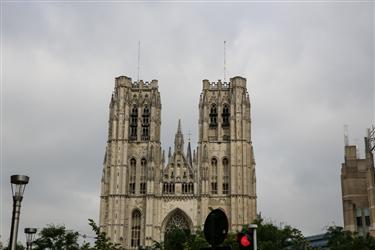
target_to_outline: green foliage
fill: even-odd
[[[173,227],[165,236],[165,242],[156,242],[155,240],[151,248],[153,250],[174,250],[178,249],[189,250],[199,250],[202,248],[210,246],[206,241],[203,235],[202,231],[198,231],[194,234],[191,234],[189,230],[185,230],[175,227]]]
[[[26,249],[22,244],[21,242],[17,242],[16,246],[16,250],[25,250]],[[8,246],[3,248],[5,250],[9,250],[10,248],[9,247],[9,243]],[[1,247],[0,249],[2,249]]]
[[[116,250],[120,249],[120,244],[116,244],[112,243],[108,237],[107,237],[105,232],[101,232],[100,229],[92,219],[89,219],[89,224],[96,235],[95,238],[95,244],[93,248],[87,248],[85,249],[100,250]]]
[[[151,250],[164,250],[164,243],[162,242],[153,241],[153,245],[151,246]]]
[[[237,233],[228,233],[227,237],[224,241],[223,244],[223,246],[232,246],[232,250],[238,250],[239,248],[237,240]]]
[[[188,238],[184,245],[184,250],[198,250],[202,248],[209,247],[209,245],[205,239],[205,238],[202,231],[198,231],[194,234],[191,234]]]
[[[271,223],[265,223],[261,217],[254,222],[258,225],[257,232],[257,236],[258,248],[262,250],[278,250],[283,249],[300,250],[304,250],[311,249],[308,242],[305,239],[301,232],[297,229],[287,225],[282,227],[278,227]]]
[[[78,242],[79,233],[74,231],[68,230],[64,226],[58,225],[59,226],[52,225],[48,225],[47,227],[42,229],[39,233],[39,238],[35,240],[33,244],[33,248],[37,250],[49,249],[56,250],[62,249],[69,250],[79,250],[80,248]]]
[[[164,246],[165,250],[184,249],[184,245],[188,240],[188,239],[190,236],[190,232],[189,230],[185,230],[175,227],[174,226],[171,230],[166,233],[165,238]]]
[[[344,231],[342,227],[328,227],[326,235],[328,239],[328,245],[331,250],[371,250],[375,249],[375,238],[368,235],[364,236],[360,236],[356,233],[353,233],[349,231]]]
[[[95,238],[95,243],[93,248],[89,243],[85,242],[80,246],[78,243],[79,233],[71,230],[66,230],[65,226],[57,225],[59,226],[52,225],[48,225],[39,232],[39,238],[36,239],[33,244],[33,249],[38,250],[50,249],[53,250],[62,250],[60,249],[69,250],[120,250],[119,244],[112,243],[105,233],[100,231],[100,229],[92,219],[89,219],[89,224],[96,235]],[[25,248],[21,247],[16,249],[22,250]]]

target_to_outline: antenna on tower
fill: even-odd
[[[344,125],[344,140],[345,146],[348,146],[349,145],[348,132],[348,125]]]
[[[192,141],[191,140],[191,133],[189,129],[188,136],[188,142]]]
[[[137,82],[139,82],[140,78],[140,41],[138,41],[138,66],[137,71],[138,75]]]
[[[224,82],[226,82],[226,41],[224,41]]]

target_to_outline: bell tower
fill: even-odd
[[[201,223],[203,224],[210,208],[220,208],[224,209],[229,218],[230,226],[231,231],[242,227],[242,225],[251,223],[256,217],[256,188],[255,165],[251,136],[250,102],[248,93],[246,87],[246,79],[238,76],[230,79],[230,82],[221,82],[211,83],[207,80],[203,80],[203,90],[200,97],[199,110],[199,129],[198,150],[199,173],[200,181],[199,186],[202,197]]]
[[[116,78],[114,91],[111,98],[108,137],[101,185],[100,226],[112,240],[121,244],[126,248],[135,247],[146,244],[146,227],[151,227],[153,223],[153,213],[148,213],[144,210],[148,207],[152,209],[152,197],[159,189],[160,172],[162,155],[161,150],[160,137],[161,111],[160,94],[158,90],[158,83],[155,79],[150,82],[132,82],[131,78],[121,76]],[[135,220],[140,230],[131,230]]]

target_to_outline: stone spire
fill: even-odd
[[[177,132],[175,136],[175,150],[173,151],[177,152],[181,152],[179,153],[183,152],[184,144],[183,133],[182,135],[181,128],[181,121],[179,118]]]
[[[169,147],[168,156],[168,163],[172,162],[171,161],[172,154],[171,153],[171,147]]]
[[[188,142],[187,153],[186,158],[188,163],[189,163],[191,167],[192,165],[192,159],[191,148],[190,141]]]

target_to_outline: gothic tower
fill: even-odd
[[[152,198],[159,188],[161,156],[160,134],[161,116],[161,109],[160,94],[158,90],[158,83],[155,79],[150,82],[132,82],[130,77],[120,76],[115,80],[115,89],[110,104],[110,110],[108,138],[105,156],[101,189],[100,226],[113,241],[128,247],[143,245],[151,242],[150,238],[145,237],[146,232],[152,230],[153,218],[153,212],[146,208],[152,209]]]
[[[224,209],[229,218],[230,230],[234,231],[240,228],[245,224],[251,223],[256,217],[256,190],[255,163],[251,138],[250,102],[246,87],[246,79],[241,77],[235,77],[230,79],[229,83],[221,82],[220,80],[216,83],[211,83],[207,80],[203,80],[203,90],[200,97],[199,110],[199,130],[198,151],[201,203],[201,221],[204,221],[209,212],[209,208],[220,208]]]
[[[115,80],[115,88],[110,104],[108,138],[104,162],[101,186],[100,215],[100,226],[113,242],[120,243],[124,249],[138,249],[143,246],[151,246],[154,241],[164,241],[165,236],[171,228],[177,227],[191,231],[202,230],[206,218],[211,209],[220,208],[224,210],[229,218],[230,230],[234,231],[254,220],[256,216],[256,191],[255,164],[251,139],[250,102],[246,87],[246,78],[234,77],[227,83],[219,81],[214,83],[204,80],[199,106],[199,136],[197,150],[192,152],[189,140],[186,147],[180,119],[175,134],[173,152],[171,146],[166,158],[160,142],[161,110],[160,95],[157,81],[145,82],[132,82],[129,77],[121,76]]]

